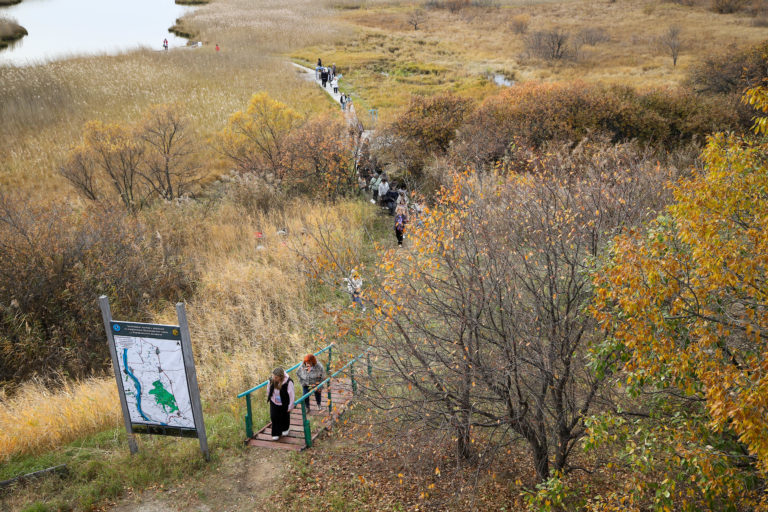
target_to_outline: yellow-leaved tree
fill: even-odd
[[[647,486],[656,506],[745,510],[767,505],[762,490],[768,470],[768,235],[768,145],[765,119],[757,119],[754,138],[720,133],[711,137],[702,155],[704,166],[674,187],[674,204],[644,230],[623,235],[614,240],[608,263],[595,274],[596,299],[593,311],[603,328],[612,334],[609,345],[603,348],[623,352],[628,385],[663,391],[670,399],[663,404],[667,420],[655,424],[652,436],[669,447],[665,460],[644,461],[646,473],[664,474],[666,485]],[[768,95],[763,87],[750,90],[745,98],[760,110],[768,111]],[[679,485],[681,473],[689,483]],[[636,491],[644,484],[631,484]]]
[[[239,111],[231,116],[226,128],[212,141],[221,153],[234,162],[238,169],[243,172],[252,172],[263,175],[271,174],[278,181],[282,180],[287,170],[285,163],[288,136],[304,122],[302,116],[285,104],[273,99],[265,92],[253,94],[245,112]]]

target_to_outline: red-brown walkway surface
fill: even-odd
[[[332,411],[329,415],[326,387],[323,389],[321,406],[319,411],[313,394],[305,400],[311,404],[312,409],[308,417],[314,419],[320,418],[320,423],[314,421],[315,425],[312,434],[313,441],[320,433],[331,425],[343,413],[353,396],[350,378],[334,378],[331,382],[331,405]],[[256,433],[253,438],[247,440],[247,445],[278,449],[282,449],[298,451],[306,448],[302,420],[301,405],[299,405],[290,413],[290,432],[288,436],[281,436],[276,442],[271,439],[271,422]]]

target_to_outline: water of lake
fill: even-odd
[[[65,58],[77,55],[114,54],[144,46],[161,51],[163,38],[167,38],[171,47],[185,46],[187,41],[168,32],[168,28],[175,24],[175,20],[190,12],[192,7],[176,5],[173,0],[24,0],[19,4],[0,8],[0,17],[11,17],[28,30],[28,35],[14,45],[0,52],[0,64],[24,65]]]

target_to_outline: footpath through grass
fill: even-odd
[[[24,474],[63,464],[68,465],[66,474],[48,476],[12,486],[0,493],[0,510],[90,510],[112,502],[128,491],[168,485],[182,480],[202,478],[216,469],[224,458],[236,456],[243,451],[241,422],[234,411],[206,415],[206,427],[212,460],[207,464],[200,453],[198,440],[155,436],[138,436],[140,451],[136,456],[130,456],[124,427],[110,429],[74,442],[60,449],[40,455],[16,457],[0,467],[0,481]]]

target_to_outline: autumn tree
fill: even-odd
[[[157,196],[163,199],[170,200],[181,197],[188,192],[189,188],[194,182],[199,163],[197,159],[196,148],[198,142],[179,106],[165,105],[156,105],[148,112],[140,125],[138,136],[146,145],[146,158],[142,173],[147,182]]]
[[[423,9],[419,8],[414,8],[409,12],[407,20],[408,24],[414,28],[414,30],[418,30],[419,25],[423,24],[426,19],[426,13]]]
[[[676,67],[677,62],[682,45],[681,37],[681,27],[672,24],[668,29],[659,39],[660,44],[673,60],[673,67]]]
[[[281,181],[286,174],[285,160],[289,135],[302,124],[302,116],[283,103],[269,97],[267,93],[261,92],[253,95],[245,112],[239,111],[231,116],[226,127],[213,141],[215,147],[235,164],[240,171],[263,175],[271,174],[277,181]]]
[[[403,429],[422,428],[434,433],[434,438],[453,440],[457,462],[470,461],[521,440],[527,446],[538,478],[544,481],[552,470],[572,471],[571,456],[585,432],[584,420],[595,405],[605,398],[606,375],[596,377],[588,367],[588,348],[599,339],[592,318],[582,313],[591,296],[590,264],[609,237],[654,211],[664,196],[664,177],[651,158],[637,159],[631,169],[625,168],[626,154],[637,151],[628,145],[615,149],[580,146],[575,150],[560,148],[546,157],[533,152],[519,155],[527,167],[502,169],[492,174],[459,173],[437,197],[435,205],[409,227],[409,249],[383,252],[376,277],[367,281],[364,298],[371,313],[362,316],[350,309],[350,319],[339,321],[340,332],[367,339],[378,362],[375,381],[363,385],[370,404],[389,415],[389,424]],[[338,250],[322,236],[317,236],[319,252],[304,258],[309,273],[328,282],[356,264],[351,253]]]
[[[627,382],[665,394],[667,415],[639,432],[664,431],[678,449],[669,458],[668,475],[684,473],[683,480],[692,482],[690,493],[685,499],[691,506],[753,508],[758,504],[760,487],[764,485],[768,463],[768,314],[767,266],[768,262],[768,208],[764,199],[768,182],[768,160],[764,118],[756,123],[757,138],[720,134],[711,137],[702,157],[705,166],[674,187],[674,204],[647,228],[622,235],[614,241],[607,264],[594,276],[597,290],[594,314],[611,338],[605,349],[621,355]],[[746,98],[762,111],[768,108],[765,90],[757,87]],[[688,417],[685,429],[670,423],[671,410],[675,418]],[[680,458],[688,462],[681,469]],[[645,488],[649,495],[657,490]]]
[[[286,180],[293,188],[328,199],[332,199],[352,193],[356,188],[355,151],[360,142],[360,135],[355,131],[350,129],[340,116],[325,115],[312,119],[292,133],[288,140],[283,164],[287,170]]]
[[[152,108],[146,115],[143,121],[135,125],[108,124],[98,121],[90,121],[84,126],[82,142],[69,152],[59,171],[86,199],[111,204],[115,196],[129,212],[138,212],[156,198],[175,199],[186,193],[194,182],[199,159],[194,136],[178,106],[159,105]]]
[[[536,162],[535,172],[455,176],[453,185],[439,195],[436,206],[422,219],[423,227],[413,228],[410,252],[388,251],[381,264],[383,286],[373,293],[382,320],[376,324],[374,350],[389,364],[384,379],[389,385],[369,389],[374,404],[390,411],[404,425],[421,422],[433,430],[453,432],[458,455],[471,456],[472,431],[485,430],[495,446],[521,438],[527,444],[538,479],[545,480],[552,470],[571,471],[570,456],[585,432],[584,418],[603,397],[605,376],[595,376],[588,367],[588,348],[598,338],[591,318],[581,312],[591,297],[589,265],[610,236],[652,212],[663,192],[663,177],[650,162],[631,173],[619,167],[602,168],[587,149],[583,155],[570,155],[568,151],[546,158],[528,157]]]
[[[132,128],[114,124],[106,124],[99,121],[92,121],[85,124],[82,143],[71,151],[59,172],[89,199],[109,199],[114,192],[128,211],[135,212],[143,208],[149,199],[151,191],[142,177],[140,167],[144,157],[144,146],[140,144]]]

